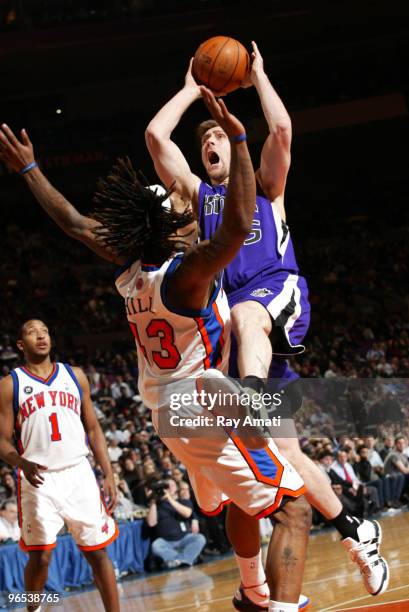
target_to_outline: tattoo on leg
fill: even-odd
[[[298,559],[294,554],[292,550],[289,546],[286,546],[283,551],[282,556],[282,560],[287,573],[289,573],[294,566],[298,563]]]

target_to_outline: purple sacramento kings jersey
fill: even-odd
[[[223,277],[223,285],[227,295],[249,283],[258,275],[265,273],[269,275],[278,275],[298,274],[298,267],[288,227],[283,221],[278,211],[270,201],[263,197],[257,195],[256,202],[256,208],[251,231],[238,254],[225,269]],[[226,187],[222,185],[215,187],[201,181],[199,192],[199,220],[202,239],[210,239],[222,221],[222,213],[226,191]]]

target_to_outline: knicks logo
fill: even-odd
[[[30,386],[25,386],[24,389],[24,393],[27,394],[31,394],[33,392],[33,388]]]

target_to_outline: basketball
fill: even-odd
[[[232,38],[225,36],[216,36],[207,40],[200,45],[195,54],[193,64],[193,76],[199,83],[204,85],[216,93],[229,93],[239,88],[242,82],[249,72],[250,62],[249,54],[243,45],[238,41]]]

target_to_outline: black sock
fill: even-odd
[[[347,513],[344,508],[339,515],[333,519],[329,521],[339,532],[343,539],[350,537],[351,538],[358,541],[358,534],[357,530],[361,523],[361,521],[355,517]]]
[[[260,393],[264,391],[264,380],[256,376],[250,375],[249,376],[245,376],[242,380],[242,384],[244,387],[248,387]]]

